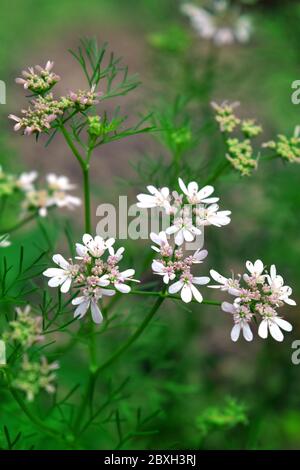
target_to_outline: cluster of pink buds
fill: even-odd
[[[16,78],[16,83],[21,84],[26,90],[28,89],[34,93],[39,94],[44,93],[50,90],[60,79],[60,77],[52,71],[55,62],[47,61],[45,67],[41,67],[39,64],[34,67],[30,67],[26,70],[22,71],[22,78]]]
[[[207,250],[196,250],[193,255],[184,256],[182,249],[176,246],[172,247],[168,241],[166,232],[161,231],[159,234],[151,233],[150,235],[151,239],[157,246],[152,246],[153,250],[160,254],[160,258],[152,261],[152,269],[155,275],[162,276],[164,284],[169,285],[168,291],[171,295],[180,292],[182,300],[186,303],[191,302],[194,297],[197,302],[202,302],[203,297],[194,284],[199,285],[205,285],[209,283],[210,279],[209,277],[197,277],[192,274],[191,270],[194,264],[202,263],[208,254]],[[171,280],[175,283],[170,284]]]
[[[90,90],[79,90],[75,92],[71,91],[69,93],[67,97],[67,99],[71,101],[75,106],[82,110],[86,109],[86,108],[96,104],[100,101],[98,99],[101,95],[101,93],[95,91],[95,85],[93,85]]]
[[[95,238],[88,234],[84,234],[82,240],[82,244],[76,243],[76,262],[66,260],[59,254],[53,255],[53,260],[60,268],[49,268],[43,274],[50,279],[48,283],[50,287],[60,287],[61,292],[65,293],[69,291],[72,284],[74,288],[79,289],[79,295],[72,300],[72,304],[76,306],[74,317],[83,318],[90,309],[94,323],[101,323],[103,319],[99,306],[99,302],[103,297],[115,295],[117,291],[121,293],[129,293],[131,289],[127,282],[140,282],[132,278],[135,273],[134,269],[128,269],[120,272],[119,263],[123,259],[124,248],[120,248],[115,252],[113,245],[116,241],[112,238],[105,240],[100,236],[95,236]]]
[[[281,330],[289,332],[292,330],[292,325],[278,315],[277,310],[285,304],[296,305],[295,301],[290,298],[292,291],[291,287],[284,285],[283,277],[277,274],[275,265],[272,265],[268,274],[261,260],[257,260],[253,263],[247,260],[246,267],[249,272],[237,278],[226,278],[214,270],[210,271],[211,277],[219,284],[211,287],[220,289],[227,292],[235,297],[233,303],[222,302],[222,310],[232,314],[234,325],[231,332],[231,340],[237,341],[242,331],[245,341],[252,341],[253,335],[250,326],[251,322],[255,319],[256,323],[260,322],[258,329],[258,335],[264,339],[268,337],[268,332],[276,341],[283,341],[284,337]]]
[[[52,122],[56,120],[59,116],[63,115],[64,112],[71,104],[64,98],[58,101],[53,96],[51,92],[45,96],[40,95],[35,99],[31,101],[31,105],[28,109],[24,109],[21,111],[23,116],[19,117],[12,114],[9,115],[9,118],[16,122],[14,129],[15,131],[22,130],[25,135],[30,135],[36,133],[48,132],[51,127]]]

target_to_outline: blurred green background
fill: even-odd
[[[117,387],[128,377],[121,399],[104,410],[103,421],[85,436],[85,447],[94,449],[127,448],[283,449],[300,448],[300,368],[291,362],[292,342],[300,337],[298,307],[284,312],[295,328],[282,344],[258,339],[250,344],[243,342],[234,345],[230,339],[231,320],[217,308],[199,306],[187,309],[169,302],[163,306],[147,332],[118,363],[99,380],[97,392],[100,401],[105,401],[110,383]],[[13,133],[6,115],[16,113],[25,102],[22,91],[13,81],[26,66],[52,59],[62,80],[58,85],[59,93],[81,85],[81,76],[75,73],[74,63],[66,50],[76,46],[82,36],[96,36],[100,42],[108,41],[112,50],[123,56],[132,73],[138,72],[143,84],[132,96],[123,98],[120,103],[126,114],[136,113],[161,100],[163,94],[171,101],[179,93],[174,54],[159,50],[149,44],[149,35],[165,32],[174,27],[190,32],[189,24],[179,11],[179,2],[172,0],[94,0],[88,2],[60,0],[50,2],[1,0],[0,77],[7,85],[7,104],[1,106],[0,159],[4,168],[13,172],[36,168],[42,175],[49,171],[68,175],[80,185],[80,175],[76,164],[59,138],[46,149],[42,140],[38,142]],[[210,256],[201,269],[204,275],[211,266],[225,273],[232,269],[241,272],[245,260],[261,258],[267,265],[275,263],[288,284],[294,287],[294,298],[300,302],[299,242],[300,168],[296,165],[284,165],[278,161],[258,166],[259,170],[250,179],[229,175],[215,185],[224,207],[233,211],[231,226],[221,230],[208,230],[206,236]],[[264,127],[266,140],[280,132],[291,134],[300,120],[300,108],[291,103],[291,83],[300,78],[299,42],[300,38],[300,2],[252,1],[242,7],[253,17],[254,29],[253,38],[248,45],[219,48],[214,73],[214,83],[210,98],[240,101],[242,115],[256,117]],[[137,191],[143,188],[146,182],[126,186],[125,181],[139,181],[130,162],[137,162],[146,154],[155,160],[159,157],[159,144],[147,136],[108,145],[95,161],[93,169],[93,208],[102,202],[114,202],[119,194],[129,193],[132,202]],[[54,448],[58,444],[38,435],[1,390],[0,428],[6,425],[14,435],[21,429],[24,437],[19,448]],[[61,356],[60,387],[65,394],[87,374],[85,347]],[[24,244],[27,262],[37,256],[39,246],[45,243],[41,230],[33,226],[12,236],[13,245],[5,251],[11,263],[17,260],[19,246]],[[99,356],[105,357],[116,348],[129,331],[113,330],[99,335]],[[119,305],[117,315],[132,316],[132,325],[138,324],[146,308],[144,303],[125,299]],[[59,238],[58,224],[64,230],[66,214],[43,223],[48,235],[63,250],[69,250],[64,236]],[[141,269],[141,256],[147,258],[148,242],[128,242],[129,258],[137,270]],[[145,436],[135,431],[138,411],[150,419],[144,426]],[[201,39],[192,34],[192,49],[204,53]],[[202,118],[207,102],[198,102],[192,110]],[[82,230],[76,219],[69,223],[78,240]],[[121,439],[116,429],[116,417],[120,417],[123,435]],[[192,176],[201,184],[204,174]],[[42,402],[37,405],[41,416],[44,412]],[[155,178],[164,185],[164,174]],[[4,305],[2,315],[11,307]],[[199,153],[190,159],[202,157]]]

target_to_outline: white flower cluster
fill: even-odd
[[[235,278],[226,278],[214,270],[209,271],[212,277],[219,284],[211,287],[220,289],[227,292],[235,297],[233,303],[222,302],[222,310],[232,314],[234,325],[231,331],[231,340],[237,341],[242,331],[245,341],[252,341],[253,335],[250,325],[254,319],[259,322],[258,335],[264,339],[268,337],[268,332],[277,341],[283,341],[284,337],[281,330],[289,332],[293,329],[290,323],[278,316],[277,309],[283,306],[285,303],[293,306],[297,304],[290,298],[292,291],[291,287],[284,285],[283,277],[277,274],[275,265],[272,265],[268,274],[265,270],[262,260],[257,260],[253,263],[247,260],[246,267],[249,272]]]
[[[196,236],[201,234],[201,226],[213,225],[219,227],[226,225],[230,223],[230,211],[219,211],[219,207],[217,203],[219,198],[211,196],[214,191],[213,186],[208,185],[199,190],[197,182],[191,182],[186,186],[180,177],[178,180],[182,193],[180,194],[176,191],[170,192],[169,188],[165,187],[158,189],[152,185],[146,186],[150,194],[141,194],[137,195],[138,202],[137,206],[141,208],[150,208],[159,207],[164,209],[171,219],[171,224],[166,230],[167,235],[174,234],[176,245],[180,246],[185,242],[192,242]]]
[[[37,189],[34,184],[38,176],[37,172],[33,171],[28,173],[22,173],[16,182],[16,187],[24,193],[23,209],[27,211],[38,211],[38,214],[42,217],[46,216],[49,208],[55,207],[72,209],[80,205],[81,201],[78,197],[68,194],[68,191],[75,189],[75,185],[71,184],[68,178],[64,176],[58,176],[54,174],[48,174],[46,177],[47,187],[42,189]]]
[[[197,301],[201,303],[203,299],[201,294],[195,285],[205,285],[210,282],[210,278],[205,276],[203,277],[196,277],[191,273],[191,269],[194,264],[202,263],[208,254],[207,250],[202,250],[198,249],[193,255],[188,256],[184,256],[182,249],[177,246],[173,247],[169,244],[166,233],[162,231],[158,235],[154,233],[150,234],[151,240],[158,246],[152,246],[152,249],[160,254],[161,258],[153,260],[152,265],[152,269],[154,273],[163,277],[163,282],[168,285],[172,281],[176,281],[169,286],[168,291],[171,294],[177,294],[180,290],[181,298],[185,303],[191,302],[193,298]]]
[[[115,295],[117,291],[123,293],[129,293],[131,289],[127,282],[140,282],[132,278],[135,273],[134,269],[127,269],[124,271],[120,271],[118,264],[122,260],[125,249],[122,247],[115,251],[113,247],[115,240],[112,238],[105,240],[100,236],[93,237],[89,234],[84,234],[82,240],[83,244],[76,243],[76,251],[75,264],[71,259],[67,261],[59,254],[53,255],[53,260],[60,268],[48,268],[43,274],[50,279],[48,283],[50,287],[60,287],[61,292],[66,293],[72,286],[80,291],[80,295],[72,300],[72,304],[76,306],[74,317],[83,318],[90,308],[94,323],[101,323],[103,319],[99,305],[99,300],[106,296],[111,296]]]
[[[250,18],[248,16],[240,15],[236,8],[229,8],[228,2],[223,0],[216,0],[212,2],[212,7],[211,12],[203,8],[201,8],[189,3],[184,3],[181,8],[182,13],[189,17],[192,26],[197,33],[201,38],[211,40],[218,46],[229,45],[236,42],[241,43],[247,43],[250,38],[252,30],[252,26]]]

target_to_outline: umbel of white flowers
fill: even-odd
[[[220,289],[235,297],[233,303],[222,302],[222,310],[231,314],[234,322],[234,325],[231,331],[231,340],[237,341],[242,331],[245,341],[252,341],[253,335],[250,326],[254,319],[259,323],[258,334],[263,339],[267,338],[269,333],[277,341],[283,341],[284,337],[281,330],[289,332],[292,330],[292,325],[277,314],[277,310],[285,304],[293,306],[297,303],[290,298],[292,291],[291,287],[285,285],[282,276],[278,275],[276,269],[275,265],[271,265],[270,272],[265,271],[264,263],[260,260],[257,260],[253,263],[247,260],[246,267],[249,272],[235,278],[226,278],[214,270],[210,271],[211,277],[219,283],[217,285],[208,287]]]
[[[196,6],[190,3],[184,3],[181,7],[182,13],[189,17],[192,26],[198,35],[202,38],[207,40],[211,40],[218,46],[230,45],[234,43],[247,43],[250,39],[252,31],[252,23],[249,17],[244,15],[240,15],[238,9],[230,6],[226,0],[213,0],[211,11]]]
[[[192,242],[196,236],[201,234],[201,227],[209,225],[220,227],[230,223],[230,211],[219,211],[218,197],[211,197],[214,191],[214,186],[206,185],[201,190],[196,182],[191,182],[186,186],[182,179],[178,178],[179,187],[182,192],[172,191],[167,187],[159,189],[152,185],[146,186],[150,194],[137,194],[138,201],[137,206],[141,208],[150,208],[159,207],[164,209],[171,219],[171,225],[165,230],[168,235],[173,234],[176,246],[180,246],[185,242]]]
[[[105,241],[100,235],[93,238],[90,234],[84,234],[82,238],[82,244],[76,242],[76,253],[75,262],[71,259],[67,261],[61,254],[54,254],[53,259],[54,263],[58,265],[58,268],[49,268],[42,273],[51,280],[47,283],[51,287],[60,287],[61,292],[66,293],[70,290],[71,286],[80,290],[80,295],[72,300],[72,304],[76,306],[74,317],[83,318],[90,309],[94,323],[101,323],[103,319],[99,305],[99,301],[106,296],[113,296],[118,291],[122,293],[128,293],[131,289],[127,282],[140,282],[132,278],[135,273],[134,269],[127,269],[124,271],[120,271],[118,263],[122,260],[125,249],[122,247],[115,251],[113,247],[115,240],[111,238]]]

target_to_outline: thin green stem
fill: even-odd
[[[150,291],[134,290],[130,290],[132,291],[128,293],[134,295],[150,296],[154,296],[155,297],[159,296],[170,299],[177,300],[182,300],[180,295],[173,295],[166,293],[164,294],[160,292],[156,291]],[[222,305],[220,301],[207,300],[203,300],[201,303],[207,305],[218,306]],[[192,302],[199,304],[199,302],[192,298]]]
[[[38,215],[35,211],[35,213],[31,214],[20,221],[16,224],[10,227],[6,228],[0,230],[0,235],[2,234],[11,233],[17,230],[25,225],[34,219]]]
[[[84,159],[78,150],[73,141],[69,133],[63,124],[61,124],[60,128],[65,139],[72,152],[77,159],[82,169],[86,168],[85,167],[85,163]]]
[[[97,376],[105,369],[118,359],[142,334],[154,316],[162,303],[165,297],[164,295],[159,295],[156,301],[143,321],[133,334],[133,335],[128,338],[115,352],[114,354],[101,365],[97,368],[96,373]]]
[[[156,301],[143,321],[133,334],[118,348],[114,354],[101,365],[96,368],[90,375],[86,390],[79,408],[76,419],[74,425],[74,429],[80,432],[80,425],[84,417],[86,408],[91,399],[97,378],[101,372],[105,369],[121,356],[141,335],[148,325],[152,319],[162,303],[164,299],[164,295],[159,295]]]
[[[90,186],[89,169],[89,165],[87,165],[82,169],[83,175],[83,182],[84,198],[85,220],[85,229],[86,233],[91,233],[91,217],[90,196]]]

